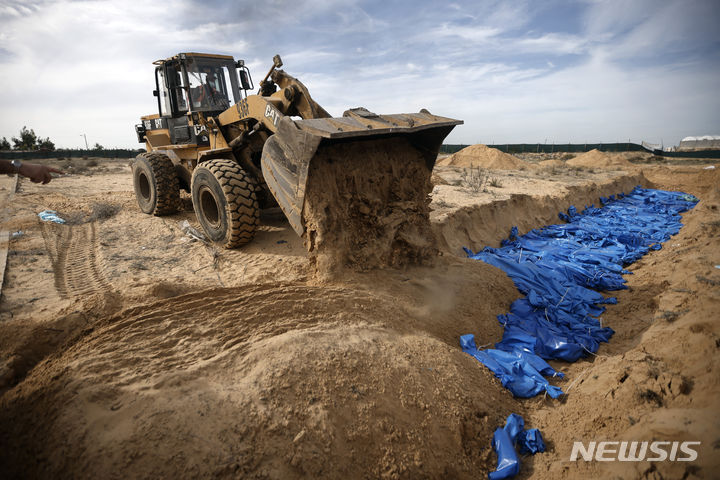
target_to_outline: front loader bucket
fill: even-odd
[[[261,163],[264,179],[295,231],[301,236],[306,232],[303,217],[308,176],[314,158],[333,151],[335,146],[342,145],[342,160],[351,164],[371,166],[369,156],[390,154],[393,149],[411,162],[423,162],[428,171],[428,178],[436,160],[439,149],[444,139],[456,125],[462,124],[462,121],[433,115],[425,110],[412,114],[378,115],[361,108],[347,111],[343,117],[299,120],[294,121],[287,117],[280,119],[278,131],[267,140],[263,149]],[[398,146],[397,141],[391,148],[387,142],[391,139],[397,139],[404,145]],[[355,145],[360,156],[354,155]]]
[[[430,262],[438,253],[435,237],[430,225],[429,212],[432,170],[442,141],[460,121],[431,115],[425,111],[414,114],[387,115],[379,116],[361,108],[345,112],[344,117],[293,121],[286,117],[281,119],[277,132],[266,141],[262,154],[262,171],[266,182],[296,232],[303,237],[306,248],[320,278],[332,278],[346,267],[361,271],[385,267],[399,267]]]

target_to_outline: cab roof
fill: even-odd
[[[152,63],[155,65],[160,65],[169,61],[176,60],[180,59],[184,57],[197,57],[208,58],[221,59],[225,60],[234,61],[233,56],[206,53],[188,52],[185,53],[180,53],[178,54],[163,60],[164,59],[157,60]]]

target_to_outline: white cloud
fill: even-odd
[[[514,49],[518,52],[529,53],[551,53],[555,55],[574,54],[580,54],[587,50],[587,42],[585,39],[575,35],[550,33],[535,37],[521,38],[513,42],[511,40],[509,48]]]
[[[587,18],[589,34],[603,40],[601,47],[602,52],[617,60],[643,58],[687,52],[710,46],[713,38],[717,43],[717,20],[720,16],[720,4],[711,0],[681,0],[646,1],[622,2],[618,1],[598,2],[588,13]]]
[[[716,25],[719,7],[711,0],[614,2],[587,2],[585,15],[564,18],[564,5],[542,4],[572,28],[559,31],[546,27],[536,14],[537,3],[521,1],[457,1],[440,9],[433,3],[419,0],[411,4],[389,3],[372,9],[360,0],[269,0],[260,4],[247,2],[176,0],[161,3],[145,2],[47,0],[35,2],[0,1],[0,102],[4,114],[0,119],[0,137],[16,135],[24,124],[61,146],[76,147],[84,144],[81,133],[106,146],[136,147],[133,126],[141,115],[155,111],[152,61],[187,50],[229,54],[246,60],[256,78],[265,75],[273,54],[281,53],[287,71],[305,83],[316,100],[336,116],[349,107],[364,106],[379,113],[411,112],[424,107],[437,114],[464,119],[467,124],[454,130],[449,141],[462,142],[570,140],[662,139],[668,144],[690,134],[720,133],[720,69],[717,52],[704,61],[693,56],[719,43]]]
[[[431,38],[457,37],[457,40],[463,40],[471,42],[476,46],[487,42],[494,38],[502,32],[500,28],[485,26],[461,26],[445,23],[431,30],[426,35]]]

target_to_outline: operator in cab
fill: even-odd
[[[193,90],[193,103],[196,108],[209,108],[215,110],[223,110],[229,107],[229,101],[223,92],[218,78],[214,72],[211,70],[206,73],[204,81]]]

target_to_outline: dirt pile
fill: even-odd
[[[531,168],[531,164],[518,158],[482,144],[469,146],[438,162],[437,164],[442,166],[475,167],[502,170],[514,170]]]
[[[619,152],[613,153],[613,155],[632,162],[648,162],[652,161],[656,158],[654,154],[650,152],[646,151],[629,151],[627,152]]]
[[[595,149],[592,150],[567,161],[567,165],[589,167],[611,168],[624,167],[630,167],[633,165],[622,156],[609,154]]]
[[[282,284],[204,291],[129,309],[98,325],[82,339],[38,365],[21,384],[0,399],[0,439],[6,447],[0,451],[0,461],[9,477],[210,478],[351,478],[360,475],[374,478],[423,477],[473,478],[492,469],[494,460],[488,440],[505,416],[520,406],[488,371],[456,347],[457,333],[473,331],[483,343],[499,340],[501,330],[494,317],[515,295],[514,288],[501,272],[478,262],[465,261],[446,266],[443,274],[431,269],[416,271],[411,282],[376,275],[368,285],[316,287]],[[391,285],[386,295],[373,292],[376,284]]]
[[[438,252],[429,222],[429,194],[432,190],[431,173],[422,154],[405,139],[397,138],[329,145],[319,150],[310,167],[303,216],[306,225],[305,244],[319,276],[333,276],[342,266],[362,271],[385,266],[397,267],[424,263],[435,257]]]

